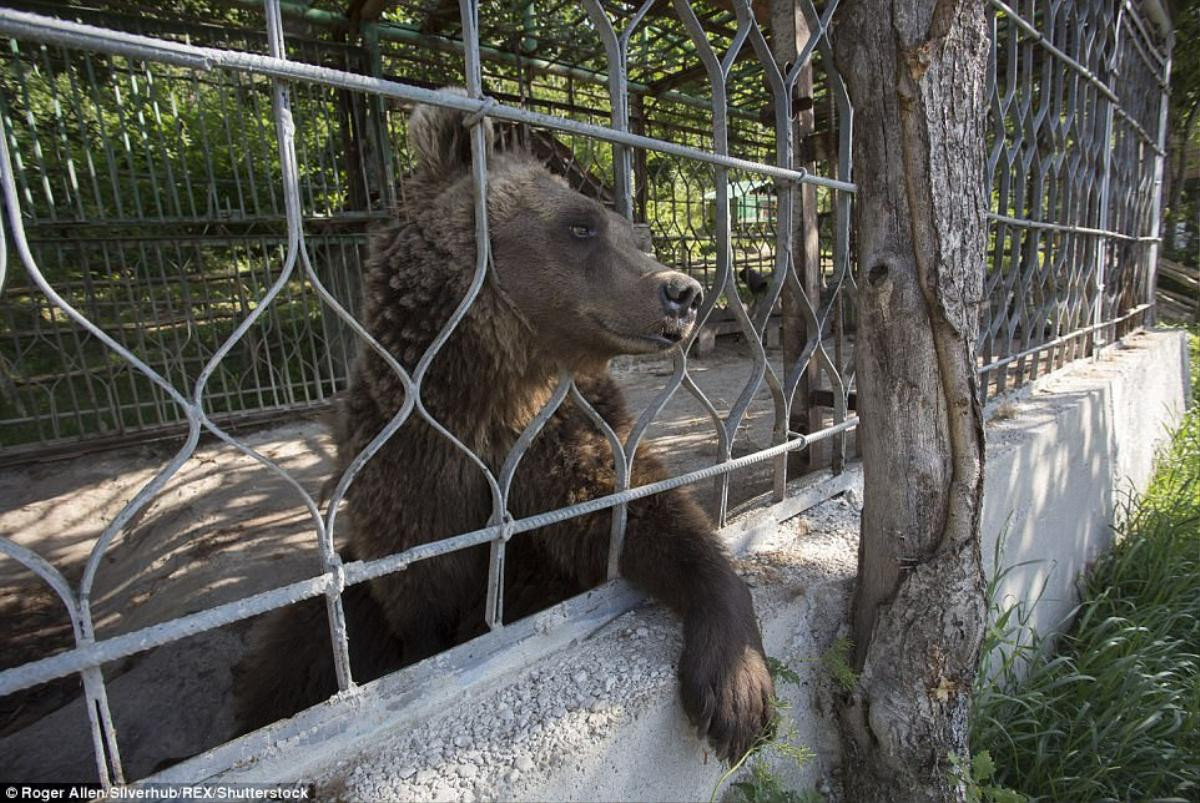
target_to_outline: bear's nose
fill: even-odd
[[[660,296],[664,311],[668,316],[682,318],[696,311],[703,300],[703,293],[701,285],[694,279],[683,274],[675,273],[660,285]]]

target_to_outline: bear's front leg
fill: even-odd
[[[622,575],[678,612],[684,620],[684,646],[679,665],[680,690],[685,711],[722,760],[736,762],[760,739],[768,736],[773,717],[774,691],[749,590],[738,575],[705,516],[685,492],[669,492],[631,505],[627,533],[621,561]]]
[[[706,737],[719,757],[731,763],[737,761],[761,738],[768,737],[773,713],[773,683],[766,661],[749,593],[739,579],[734,577],[738,585],[715,596],[711,606],[702,602],[684,616],[684,645],[679,666],[680,689],[684,709],[702,737]]]

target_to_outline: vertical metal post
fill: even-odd
[[[487,215],[487,140],[485,115],[477,114],[469,126],[471,153],[471,172],[475,210],[476,257],[478,265],[485,269],[490,263],[490,240]],[[463,36],[467,96],[476,99],[484,99],[478,37],[478,0],[459,0],[459,6]],[[506,556],[506,532],[490,541],[488,580],[485,605],[485,621],[491,629],[503,627],[505,562]],[[503,524],[507,515],[502,505],[507,494],[506,489],[495,500],[491,524]]]
[[[391,210],[396,206],[394,157],[388,132],[386,106],[383,98],[378,95],[370,95],[370,112],[368,116],[371,136],[367,140],[375,146],[375,157],[383,175],[376,175],[380,180],[379,197],[384,210]],[[374,22],[361,23],[361,32],[368,59],[370,74],[379,77],[383,76],[382,61],[379,39],[379,25]]]
[[[125,784],[122,761],[103,676],[100,666],[90,666],[81,672],[85,701],[91,726],[95,756],[101,784],[106,787]],[[90,611],[88,595],[83,592],[80,596],[79,617],[82,638],[78,638],[78,645],[84,646],[96,643]]]
[[[712,88],[712,118],[713,152],[723,155],[729,154],[727,82],[728,70],[737,49],[745,42],[744,23],[739,26],[739,35],[723,60],[716,56],[697,17],[686,0],[673,0],[676,12],[696,47],[699,56],[704,66]],[[728,168],[719,164],[714,168],[715,198],[715,229],[717,277],[712,292],[724,292],[730,307],[744,315],[732,270],[732,251],[730,221]],[[724,525],[728,509],[729,473],[722,473],[714,479],[715,502],[713,519],[718,527]],[[738,416],[732,408],[724,424],[725,437],[720,440],[717,459],[719,463],[729,461]],[[762,344],[752,340],[750,344],[761,352]]]
[[[1110,181],[1112,171],[1113,133],[1116,101],[1098,94],[1105,106],[1105,116],[1102,145],[1103,149],[1099,217],[1096,228],[1103,232],[1107,231],[1109,223]],[[1104,295],[1108,237],[1101,233],[1095,238],[1096,258],[1094,277],[1095,296],[1093,310],[1093,324],[1098,328],[1104,319]],[[1104,84],[1111,89],[1118,81],[1120,66],[1120,53],[1124,8],[1118,10],[1114,34],[1114,43]],[[1098,358],[1103,344],[1104,332],[1100,327],[1093,331],[1091,341],[1093,358]]]
[[[299,170],[295,152],[295,127],[291,112],[288,88],[284,80],[274,79],[272,83],[272,109],[278,137],[283,190],[290,244],[297,251],[305,253],[299,181]],[[332,530],[319,534],[321,556],[325,571],[333,575],[336,580],[325,594],[335,670],[339,688],[344,691],[355,686],[351,669],[345,615],[341,596],[344,585],[344,576],[340,557],[333,548]],[[286,60],[286,49],[284,45],[280,0],[264,0],[270,56]],[[289,269],[295,256],[294,252],[289,258]],[[207,378],[202,373],[200,382]]]
[[[1151,227],[1149,235],[1151,239],[1146,257],[1148,261],[1145,294],[1145,303],[1150,305],[1147,321],[1149,325],[1157,324],[1158,314],[1156,300],[1157,286],[1158,259],[1161,248],[1161,228],[1164,164],[1167,147],[1169,104],[1169,85],[1175,38],[1174,30],[1168,30],[1167,34],[1166,49],[1160,93],[1157,139],[1158,150],[1155,157],[1153,193],[1151,209]],[[1200,322],[1200,303],[1197,303],[1195,317]]]
[[[833,248],[834,270],[834,291],[848,299],[839,302],[835,335],[837,370],[834,376],[843,386],[845,397],[835,398],[834,425],[842,425],[848,415],[848,399],[852,383],[850,375],[843,376],[841,372],[848,366],[842,357],[845,344],[843,317],[849,317],[852,322],[857,323],[853,304],[855,297],[848,292],[855,284],[851,269],[851,252],[850,233],[853,197],[849,192],[835,191],[833,208],[835,229]],[[837,178],[847,182],[853,181],[853,166],[852,155],[854,111],[839,73],[831,72],[830,79],[832,102],[838,135],[838,157]],[[843,431],[833,441],[832,469],[840,474],[844,467],[847,433]],[[856,457],[861,457],[861,439],[856,431],[855,441]],[[823,50],[824,55],[832,61],[832,47]],[[848,316],[843,313],[844,307],[850,311]]]
[[[634,201],[633,220],[639,223],[647,223],[647,217],[648,191],[649,193],[646,152],[639,148],[634,154],[633,163],[633,173]],[[630,99],[630,119],[631,129],[633,133],[644,136],[646,116],[643,96],[635,93]]]
[[[619,131],[629,131],[630,120],[627,75],[628,44],[635,29],[656,0],[645,0],[618,36],[602,6],[597,0],[584,0],[583,4],[604,45],[609,66],[608,84],[610,93],[612,127]],[[608,440],[614,457],[615,491],[622,492],[629,489],[630,469],[639,437],[632,432],[628,443],[622,444],[608,425],[586,402],[578,390],[573,389],[576,403],[584,407]],[[632,221],[636,218],[632,197],[633,181],[633,161],[631,148],[614,143],[613,148],[614,182],[614,203],[617,213]],[[606,575],[610,580],[618,577],[628,515],[628,503],[622,503],[611,509],[610,542]],[[637,158],[640,171],[638,218],[645,217],[645,154],[639,151]],[[644,124],[644,114],[638,98],[638,128]]]
[[[791,102],[792,86],[786,79],[789,65],[798,55],[797,42],[787,21],[796,11],[794,1],[786,5],[776,0],[770,5],[771,38],[769,43],[775,72],[771,73],[769,64],[763,64],[773,81],[771,87],[774,109],[776,164],[790,170],[794,164],[796,131],[791,119]],[[776,212],[776,255],[772,282],[780,284],[785,311],[782,322],[781,343],[784,353],[782,370],[785,386],[790,364],[791,349],[788,318],[794,296],[786,281],[792,269],[796,214],[796,194],[804,189],[792,183],[777,180],[773,183],[777,199]],[[792,412],[795,396],[784,391],[776,408],[772,438],[775,445],[784,443],[790,438]],[[774,459],[772,497],[775,502],[784,501],[789,473],[788,467],[793,458],[789,452]]]
[[[584,0],[583,5],[604,46],[608,63],[608,85],[611,101],[611,127],[616,131],[629,132],[629,104],[627,74],[628,43],[634,30],[653,4],[654,0],[645,0],[621,34],[617,34],[601,4],[596,0]],[[632,149],[625,145],[614,142],[612,146],[614,177],[614,204],[617,212],[629,220],[633,220],[632,183]]]

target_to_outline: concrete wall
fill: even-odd
[[[674,665],[680,645],[678,623],[657,607],[644,606],[620,615],[604,599],[628,599],[619,583],[594,592],[583,613],[552,609],[534,619],[509,645],[487,636],[461,648],[442,666],[436,661],[411,668],[237,743],[186,762],[159,776],[159,780],[316,780],[323,799],[697,800],[709,798],[723,770],[694,736],[677,703]],[[1181,332],[1134,336],[1098,361],[1079,364],[1037,383],[1020,401],[1001,404],[990,422],[983,530],[985,561],[991,571],[994,545],[1005,535],[1004,566],[1033,561],[1008,573],[1000,592],[1011,601],[1041,597],[1033,622],[1044,631],[1058,625],[1074,604],[1074,579],[1112,540],[1109,523],[1124,491],[1144,487],[1156,449],[1184,409],[1187,390],[1186,341]],[[830,707],[833,683],[821,660],[844,627],[856,562],[861,474],[853,470],[803,490],[782,508],[749,510],[724,530],[755,596],[768,653],[796,670],[801,682],[778,689],[790,705],[784,733],[816,754],[804,767],[776,756],[778,773],[796,790],[832,786],[839,759],[837,734]]]
[[[1131,491],[1143,489],[1150,478],[1157,450],[1183,413],[1189,391],[1187,341],[1183,331],[1137,335],[1105,352],[1100,362],[1086,361],[1040,380],[1017,404],[1000,404],[999,413],[988,422],[988,458],[982,528],[985,569],[992,577],[997,542],[1003,551],[1001,566],[1009,571],[996,589],[1001,607],[1041,598],[1029,621],[1044,636],[1059,629],[1078,602],[1075,580],[1113,541],[1112,521]]]

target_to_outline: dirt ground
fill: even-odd
[[[99,636],[120,634],[295,581],[317,572],[314,531],[299,495],[276,475],[227,445],[204,442],[153,501],[112,541],[99,567],[92,599]],[[133,778],[146,776],[162,763],[190,755],[227,740],[231,734],[232,667],[243,652],[246,623],[173,643],[105,668],[126,771]],[[180,444],[163,443],[0,471],[0,533],[43,555],[75,585],[100,532],[171,457]],[[78,680],[69,678],[0,700],[0,755],[8,772],[24,780],[95,779],[93,761]],[[12,666],[71,647],[70,624],[56,597],[28,571],[11,559],[0,557],[0,632],[4,633],[0,666]],[[331,471],[334,449],[321,420],[302,420],[241,436],[244,443],[279,464],[315,499]],[[696,398],[680,387],[647,432],[647,440],[664,455],[673,472],[680,473],[712,464],[718,443],[711,419]],[[712,355],[689,360],[689,373],[719,412],[728,412],[752,373],[747,349],[736,341],[721,339]],[[666,385],[674,369],[669,359],[627,360],[613,366],[634,412],[647,408]],[[770,446],[774,407],[765,382],[755,396],[735,439],[734,457]],[[768,490],[772,479],[769,462],[736,474],[731,484],[730,505]],[[695,486],[703,502],[713,504],[712,481]],[[778,368],[779,352],[768,352]]]

